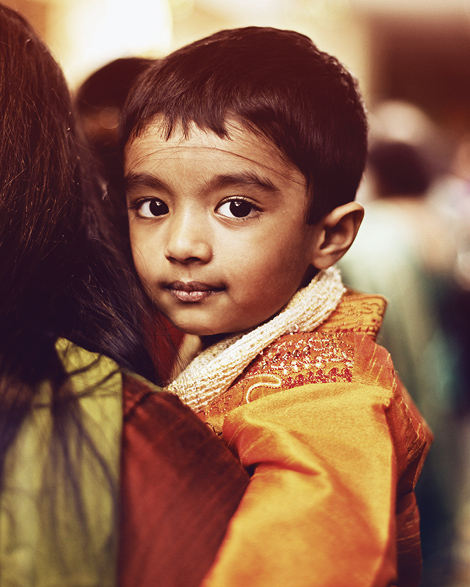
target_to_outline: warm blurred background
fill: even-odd
[[[334,53],[352,69],[360,80],[369,105],[387,97],[410,100],[421,106],[436,120],[455,132],[470,128],[470,108],[468,97],[470,90],[470,0],[164,0],[6,0],[6,4],[11,5],[27,16],[52,49],[65,70],[70,83],[76,84],[92,70],[115,57],[139,54],[157,56],[222,28],[251,25],[266,25],[297,30],[311,36],[322,49]]]
[[[310,36],[320,48],[337,56],[358,77],[371,118],[371,144],[368,168],[360,195],[366,207],[366,219],[357,241],[342,263],[344,279],[355,288],[385,295],[390,301],[381,340],[390,351],[400,375],[437,436],[417,491],[422,517],[424,568],[422,587],[470,587],[470,124],[470,0],[2,0],[25,15],[43,37],[63,67],[73,91],[94,71],[119,57],[159,57],[176,48],[221,29],[252,25],[264,25],[297,30]],[[111,129],[115,122],[106,127],[106,101],[110,100],[109,86],[102,96],[104,128]]]

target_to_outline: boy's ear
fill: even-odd
[[[362,221],[364,214],[364,209],[359,203],[354,201],[338,207],[334,209],[321,220],[317,226],[319,230],[313,252],[312,264],[318,269],[323,270],[335,264],[347,251],[352,244],[356,236]]]

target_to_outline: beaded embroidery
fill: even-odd
[[[218,415],[222,415],[238,406],[255,400],[278,391],[310,384],[341,382],[349,382],[353,381],[354,357],[354,338],[340,333],[332,334],[320,334],[316,333],[302,333],[283,336],[266,348],[238,378],[231,387],[206,409],[200,412],[200,417],[215,424]]]

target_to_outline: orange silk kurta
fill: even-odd
[[[421,567],[419,520],[414,488],[432,437],[430,432],[396,375],[389,354],[375,342],[385,308],[384,299],[349,292],[331,317],[314,332],[285,335],[265,349],[229,389],[200,416],[218,430],[253,477],[233,519],[214,565],[204,583],[204,587],[341,587],[418,586]]]

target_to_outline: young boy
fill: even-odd
[[[419,519],[413,489],[432,436],[395,375],[389,355],[374,342],[386,307],[383,298],[346,291],[334,265],[352,244],[362,219],[362,207],[353,200],[362,175],[367,149],[367,127],[363,104],[352,76],[332,57],[319,51],[307,37],[290,31],[251,27],[215,34],[171,54],[147,73],[133,93],[124,118],[125,166],[131,244],[136,268],[145,286],[169,319],[187,334],[197,335],[201,351],[169,386],[224,438],[253,477],[206,584],[220,586],[411,586],[419,584],[420,566]]]

